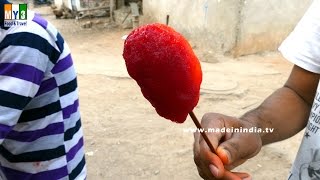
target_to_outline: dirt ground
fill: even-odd
[[[102,24],[89,29],[81,29],[81,22],[75,20],[55,19],[49,7],[32,8],[39,12],[59,29],[71,48],[78,75],[81,109],[85,140],[86,157],[88,172],[88,179],[97,180],[200,180],[193,159],[192,149],[193,137],[192,133],[184,133],[183,128],[195,127],[190,118],[183,124],[175,124],[158,116],[147,100],[144,99],[136,83],[128,76],[122,57],[123,43],[122,36],[128,34],[131,30],[123,30]],[[238,116],[260,104],[266,97],[285,82],[292,65],[284,60],[278,53],[266,53],[258,55],[253,55],[235,59],[218,56],[200,56],[204,58],[215,58],[218,63],[202,63],[204,78],[199,105],[195,108],[195,112],[199,118],[206,112],[219,112],[234,116]],[[300,143],[302,132],[288,140],[270,145],[264,147],[258,156],[254,157],[236,170],[248,172],[252,174],[255,180],[273,180],[286,179]],[[196,47],[195,51],[200,54],[210,53]]]

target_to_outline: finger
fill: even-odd
[[[201,167],[202,163],[201,163],[202,161],[200,155],[200,148],[199,141],[200,135],[197,131],[196,133],[195,131],[194,136],[193,152],[194,156],[194,161],[197,166],[197,167]],[[200,175],[200,170],[199,173]],[[202,177],[201,174],[200,176]]]
[[[193,151],[196,152],[200,152],[199,142],[200,134],[199,132],[195,132],[194,135],[194,147]]]
[[[219,168],[222,169],[223,169],[223,165],[221,161],[219,160],[218,156],[214,155],[210,150],[205,141],[203,141],[199,142],[201,136],[200,133],[194,133],[194,140],[195,138],[194,145],[194,161],[197,166],[198,171],[200,176],[204,179],[216,179],[213,177],[221,177],[223,171],[219,171]],[[210,163],[214,164],[218,164],[219,167],[218,169],[216,166],[212,165],[211,169],[209,165]],[[206,158],[209,156],[216,156],[214,157]],[[202,147],[202,152],[201,149],[201,145]]]
[[[208,129],[210,128],[219,129],[223,129],[221,128],[225,127],[224,121],[220,115],[213,113],[209,113],[204,115],[201,121],[201,125],[204,129],[205,130],[209,140],[215,149],[218,147],[220,141],[225,135],[225,133],[213,131],[213,132],[210,131],[209,133]],[[201,135],[199,141],[204,141],[203,137]]]
[[[223,179],[224,180],[243,180],[238,176],[236,175],[238,174],[235,174],[229,171],[225,171],[225,173]]]
[[[245,180],[249,179],[247,180],[251,179],[251,176],[249,174],[240,172],[235,172],[225,171],[224,177],[221,179],[226,180],[240,180],[247,179]]]
[[[203,159],[202,163],[200,167],[208,167],[209,171],[204,170],[198,167],[198,171],[200,176],[205,179],[214,179],[233,180],[242,180],[242,179],[250,177],[250,175],[246,173],[242,173],[236,172],[234,173],[229,171],[225,169],[223,164],[219,157],[214,154],[208,149],[203,150],[203,148],[200,153],[202,155],[204,155],[200,158]],[[240,162],[235,162],[238,163],[242,163],[245,161],[238,161]],[[209,165],[206,164],[209,163]]]
[[[232,163],[233,164],[225,165],[225,167],[224,165],[225,169],[230,170],[235,169],[233,168],[237,167],[247,161],[247,159],[242,159],[238,160]]]
[[[205,179],[208,177],[204,174],[206,173],[203,173],[202,169],[197,166],[197,169],[200,177],[203,177],[201,178]]]
[[[237,176],[243,180],[243,179],[247,180],[251,180],[252,178],[248,173],[238,172],[232,172],[233,174]]]
[[[226,141],[221,143],[217,149],[217,153],[223,162],[223,163],[227,165],[232,164],[237,161],[241,159],[247,159],[252,157],[258,153],[260,151],[261,147],[261,139],[258,139],[257,136],[243,133],[241,134],[233,134],[232,138],[231,138]]]
[[[200,144],[200,151],[201,167],[207,168],[209,170],[204,170],[204,172],[206,172],[207,177],[209,177],[213,178],[213,177],[217,178],[221,178],[223,175],[225,170],[222,162],[218,156],[212,152],[210,150],[205,141],[201,141]]]
[[[205,175],[200,177],[203,177],[201,178],[213,180],[214,179],[229,180],[245,180],[243,179],[247,180],[252,179],[250,175],[246,173],[239,172],[235,172],[225,171],[222,177],[212,178],[207,178],[209,177]]]

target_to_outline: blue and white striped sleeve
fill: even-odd
[[[26,106],[38,92],[41,82],[44,77],[44,72],[46,71],[47,65],[46,59],[48,59],[47,54],[41,51],[45,51],[43,44],[46,40],[35,34],[24,32],[16,32],[18,33],[7,34],[5,38],[0,43],[0,145],[8,133],[10,132],[17,122],[23,110]]]

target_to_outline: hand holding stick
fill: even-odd
[[[200,123],[195,115],[193,111],[192,110],[189,114],[191,118],[195,124],[202,136],[212,152],[215,154],[217,154],[214,148],[206,134]]]

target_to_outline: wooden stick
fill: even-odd
[[[215,154],[217,154],[214,148],[209,139],[204,131],[204,130],[201,125],[194,113],[192,110],[189,114],[191,118],[195,124],[202,136],[212,152]]]

